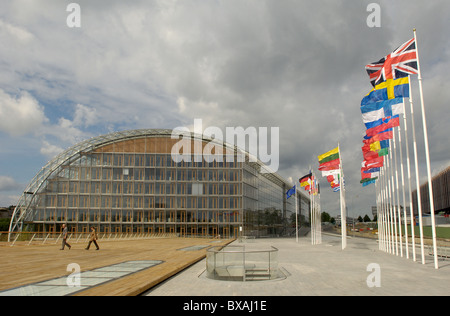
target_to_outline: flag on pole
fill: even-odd
[[[379,175],[379,171],[377,172],[369,172],[371,173],[366,172],[364,168],[361,168],[361,179],[365,179],[378,177]]]
[[[365,68],[369,76],[371,84],[375,87],[377,85],[390,79],[395,79],[405,77],[409,74],[418,74],[418,73],[416,42],[414,38],[405,43],[383,58],[376,62],[366,65]]]
[[[361,100],[361,105],[369,104],[368,103],[399,98],[409,97],[409,77],[403,77],[405,78],[394,79],[390,79],[377,85]]]
[[[396,98],[394,99],[374,102],[363,105],[360,108],[362,115],[363,122],[367,129],[377,126],[383,123],[383,119],[401,114],[403,114],[403,98]]]
[[[371,137],[366,135],[366,137],[365,135],[363,141],[365,144],[370,143],[368,144],[378,141],[383,141],[388,140],[393,138],[393,130],[391,129],[389,129],[382,132]]]
[[[324,154],[318,156],[319,164],[320,164],[318,169],[322,171],[327,171],[332,170],[339,169],[340,165],[339,148],[340,147],[337,147],[333,149]]]
[[[375,135],[383,132],[394,127],[398,127],[400,124],[399,117],[397,114],[396,116],[383,119],[381,124],[366,130],[366,136],[371,137]]]
[[[304,187],[306,191],[310,189],[312,174],[312,172],[310,172],[310,173],[300,178],[299,180],[301,187]]]
[[[322,171],[322,175],[323,177],[327,177],[331,175],[334,175],[339,174],[340,170],[339,169],[335,169],[333,170],[326,170]]]
[[[340,186],[340,178],[339,174],[337,174],[333,176],[329,176],[331,177],[330,180],[327,176],[327,179],[330,184],[331,188],[336,189],[334,188],[339,188]]]
[[[292,195],[294,195],[296,191],[296,185],[293,186],[293,187],[286,192],[286,196],[288,196],[285,198],[289,199]]]
[[[362,163],[362,167],[368,169],[372,168],[383,167],[384,163],[383,161],[383,157],[379,157],[374,159],[368,160],[364,160]]]
[[[331,188],[336,189],[340,187],[340,159],[339,146],[327,152],[318,156],[319,163],[319,167],[318,169],[322,171],[322,176],[327,178],[327,180],[330,184]],[[335,189],[334,192],[338,192]]]
[[[371,184],[375,183],[378,178],[377,176],[376,178],[368,179],[364,179],[368,181],[365,181],[361,180],[361,183],[363,187],[367,186]]]

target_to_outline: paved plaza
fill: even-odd
[[[324,235],[321,245],[311,245],[310,238],[302,237],[297,244],[296,239],[263,239],[249,240],[242,242],[236,241],[231,244],[245,245],[246,250],[267,248],[273,246],[279,249],[278,260],[279,269],[284,277],[273,280],[259,281],[223,281],[208,279],[205,272],[206,260],[202,260],[148,291],[143,295],[152,296],[332,296],[336,295],[345,296],[389,296],[398,295],[417,296],[442,295],[447,296],[450,292],[450,259],[439,258],[440,270],[435,270],[432,257],[428,256],[425,264],[402,257],[380,251],[376,240],[360,238],[349,238],[346,250],[341,250],[341,241],[340,236]]]

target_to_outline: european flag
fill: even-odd
[[[296,185],[293,186],[293,187],[286,192],[287,198],[288,199],[293,195],[295,194],[296,190]]]

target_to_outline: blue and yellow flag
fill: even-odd
[[[392,100],[390,99],[409,97],[409,77],[403,77],[405,78],[394,79],[396,80],[390,79],[375,86],[375,88],[371,90],[371,92],[364,97],[361,102],[361,106],[371,103],[386,100]]]

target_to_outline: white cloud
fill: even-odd
[[[50,144],[49,142],[44,140],[41,148],[40,151],[41,154],[49,158],[50,158],[54,157],[62,152],[63,152],[64,149],[55,145]]]
[[[6,191],[10,191],[18,189],[21,185],[15,181],[12,177],[8,176],[4,176],[0,175],[0,192]]]
[[[85,132],[85,128],[92,126],[98,122],[98,116],[95,109],[79,104],[76,105],[73,115],[73,121],[64,117],[60,117],[54,124],[45,116],[44,109],[35,98],[25,91],[21,92],[20,96],[16,97],[9,95],[0,88],[0,122],[1,120],[0,130],[16,138],[24,136],[36,138],[36,141],[42,141],[41,154],[47,157],[52,157],[63,151],[63,147],[67,147],[72,145],[91,136],[90,132]],[[53,138],[52,142],[58,143],[53,145],[47,138],[49,137]]]
[[[16,97],[11,96],[0,89],[0,122],[1,120],[0,130],[14,136],[22,136],[31,132],[39,130],[48,120],[45,116],[44,111],[37,100],[25,91],[21,92],[20,96]]]
[[[0,35],[1,37],[8,36],[22,44],[25,44],[31,41],[34,37],[34,35],[24,28],[16,26],[6,22],[1,19],[0,20]]]
[[[74,116],[73,123],[76,126],[81,127],[85,127],[85,128],[93,125],[97,123],[98,121],[98,117],[97,112],[95,108],[91,108],[87,106],[81,104],[77,104]]]

